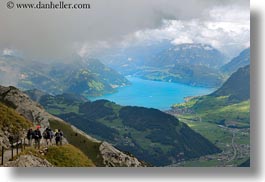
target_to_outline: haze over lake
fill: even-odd
[[[140,106],[159,109],[161,110],[165,110],[169,109],[172,104],[183,102],[185,97],[190,96],[194,96],[203,95],[211,93],[214,89],[200,87],[196,87],[182,84],[178,83],[172,83],[155,81],[145,80],[139,78],[133,77],[126,77],[132,84],[129,86],[124,87],[119,89],[117,93],[109,94],[98,97],[88,98],[92,101],[102,99],[106,99],[114,102],[121,105],[132,106]]]

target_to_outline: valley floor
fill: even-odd
[[[181,161],[175,164],[170,165],[172,166],[177,167],[235,167],[239,165],[250,158],[250,132],[249,128],[237,129],[239,128],[229,128],[224,126],[211,123],[207,122],[189,120],[182,116],[178,115],[179,120],[187,124],[194,130],[204,136],[221,149],[224,151],[218,154],[203,156],[199,158],[191,160],[185,161]]]

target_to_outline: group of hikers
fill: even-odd
[[[27,134],[28,143],[30,147],[32,145],[32,141],[34,140],[34,144],[35,148],[40,148],[41,139],[44,138],[47,145],[54,143],[52,141],[53,137],[55,140],[56,145],[62,145],[63,133],[60,129],[56,129],[55,131],[52,131],[52,129],[48,127],[41,133],[40,126],[37,126],[35,130],[34,131],[31,127],[28,131]]]

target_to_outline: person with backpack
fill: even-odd
[[[52,144],[52,139],[54,135],[53,131],[48,127],[47,127],[43,133],[43,137],[46,141],[47,145],[49,145],[49,143]]]
[[[42,138],[41,131],[40,130],[40,126],[37,126],[36,130],[34,132],[34,136],[33,134],[35,143],[35,148],[41,149],[40,148],[40,142]]]
[[[52,140],[54,136],[54,131],[53,133],[52,129],[49,128],[50,142],[52,145]]]
[[[33,130],[34,129],[30,128],[27,133],[27,135],[28,145],[31,146],[32,145],[32,141],[34,134]]]
[[[56,130],[55,131],[55,137],[56,145],[60,145],[58,144],[62,145],[63,133],[60,129]]]

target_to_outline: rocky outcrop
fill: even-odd
[[[10,143],[8,138],[9,134],[7,131],[2,131],[0,128],[0,148],[2,146],[6,148],[9,148],[10,147]]]
[[[32,101],[27,95],[18,89],[12,86],[8,87],[0,86],[0,102],[2,102],[8,106],[13,108],[20,114],[30,121],[31,121],[35,124],[41,125],[42,128],[47,128],[45,127],[49,126],[49,120],[52,119],[62,120],[46,112],[42,106],[36,102]]]
[[[126,154],[120,151],[115,148],[110,144],[106,142],[104,142],[100,145],[99,149],[103,159],[104,164],[108,167],[146,167],[147,165],[140,161],[136,158],[132,156]]]
[[[18,157],[15,161],[11,161],[4,164],[4,167],[55,167],[45,159],[42,159],[32,155],[22,155]]]

